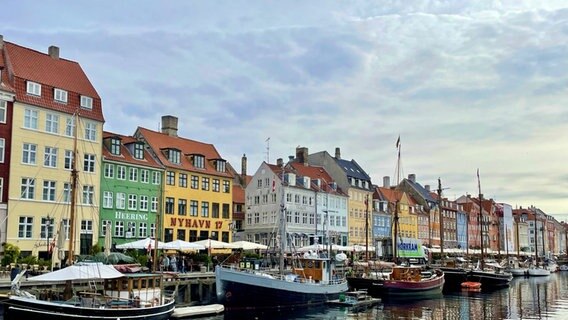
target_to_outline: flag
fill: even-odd
[[[396,148],[398,148],[400,144],[400,134],[396,142]]]

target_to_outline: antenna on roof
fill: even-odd
[[[270,163],[269,154],[270,144],[269,146],[270,137],[269,137],[265,140],[266,144],[266,162],[269,163]]]

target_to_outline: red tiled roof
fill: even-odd
[[[232,177],[228,170],[219,173],[210,161],[216,159],[222,159],[215,147],[211,144],[204,143],[180,137],[175,137],[141,127],[138,127],[137,131],[144,139],[153,150],[162,164],[169,168],[173,168],[219,176],[228,177]],[[174,148],[181,151],[181,162],[179,165],[171,163],[161,150],[169,148]],[[194,167],[186,155],[197,154],[205,156],[205,169]]]
[[[1,74],[0,81],[0,90],[8,91],[11,92],[15,92],[10,84],[8,73],[8,64],[5,60],[5,53],[4,55],[5,45],[0,51],[0,70]]]
[[[242,186],[235,184],[234,184],[232,188],[233,202],[236,203],[245,203],[245,190]]]
[[[113,137],[117,137],[121,139],[120,155],[114,155],[106,148],[105,143],[103,143],[102,154],[105,159],[115,161],[144,166],[156,168],[162,168],[162,167],[147,150],[144,150],[144,159],[137,159],[133,157],[133,156],[125,145],[137,141],[134,137],[126,136],[104,131],[103,134],[103,140],[107,138]]]
[[[44,53],[17,45],[9,42],[5,42],[6,51],[14,77],[12,85],[16,92],[16,100],[26,103],[39,106],[66,113],[72,114],[77,111],[80,105],[80,99],[79,95],[84,95],[93,98],[93,110],[80,109],[80,116],[99,121],[104,121],[100,97],[79,64],[76,62],[61,58],[55,59]],[[36,82],[42,85],[41,97],[30,95],[26,93],[26,80]],[[53,98],[53,88],[59,88],[68,91],[68,102],[64,103],[56,102]]]
[[[322,183],[330,183],[334,181],[324,168],[320,166],[306,166],[300,163],[292,162],[290,164],[295,171],[301,176],[309,177],[312,179],[318,179],[322,180]]]
[[[380,191],[387,200],[389,202],[393,203],[401,199],[402,195],[402,192],[398,190],[388,188],[380,187],[379,188]]]

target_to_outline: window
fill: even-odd
[[[64,161],[64,168],[70,170],[73,168],[73,151],[69,150],[65,150]]]
[[[174,212],[174,198],[168,197],[166,197],[165,206],[165,213],[168,214],[173,214]]]
[[[21,238],[32,238],[33,217],[19,217],[19,226],[18,237]]]
[[[120,150],[120,146],[121,144],[119,139],[115,138],[111,138],[111,142],[110,149],[111,154],[115,155],[119,155],[121,154]]]
[[[56,182],[54,181],[45,180],[43,184],[43,195],[42,199],[45,201],[55,201],[55,190]]]
[[[224,180],[223,183],[223,192],[226,193],[230,193],[230,181],[226,180]]]
[[[202,180],[202,190],[204,190],[208,191],[209,189],[209,178],[203,177]]]
[[[54,219],[52,218],[46,217],[42,217],[41,220],[41,227],[40,238],[43,239],[49,238],[53,238],[54,223]]]
[[[91,172],[91,173],[95,172],[95,155],[93,154],[85,154],[84,157],[84,169],[83,167],[84,172]]]
[[[131,238],[135,236],[136,232],[136,223],[134,222],[127,222],[127,227],[125,236],[128,238]]]
[[[187,213],[187,200],[183,199],[178,199],[178,215],[186,215]]]
[[[139,225],[139,229],[138,227],[139,232],[138,233],[138,237],[142,238],[146,238],[147,236],[147,223],[145,222],[140,222]]]
[[[193,160],[193,165],[197,168],[204,168],[204,157],[200,155],[194,155]]]
[[[64,183],[63,192],[63,202],[68,203],[70,202],[71,196],[71,183],[66,183],[68,182]]]
[[[125,180],[126,178],[126,168],[123,166],[117,166],[117,179],[121,180]]]
[[[112,164],[110,164],[106,163],[104,169],[104,174],[105,178],[113,178],[114,176],[114,165]]]
[[[92,141],[96,141],[97,125],[97,124],[90,122],[86,122],[85,127],[85,134],[84,138],[87,140]]]
[[[181,160],[181,153],[179,150],[175,149],[168,149],[167,152],[168,160],[173,163],[176,164],[180,164]]]
[[[65,236],[65,240],[69,240],[70,228],[70,223],[69,219],[63,219],[64,229]]]
[[[216,163],[216,170],[219,172],[225,172],[226,168],[226,161],[222,160],[217,160]]]
[[[160,172],[154,171],[156,172],[152,172],[152,184],[157,185],[161,184],[160,183]]]
[[[149,171],[145,169],[141,169],[141,173],[140,180],[142,183],[149,183]]]
[[[116,193],[116,208],[119,209],[125,209],[126,203],[126,198],[125,193]]]
[[[144,145],[141,143],[136,143],[134,146],[134,156],[135,158],[140,160],[144,159]]]
[[[58,134],[59,116],[57,115],[48,113],[47,115],[46,113],[45,131],[51,133],[53,133]]]
[[[218,179],[213,179],[212,182],[212,191],[217,192],[221,191],[220,190],[220,180]]]
[[[194,189],[198,189],[199,187],[199,177],[194,175],[192,175],[191,178],[191,188]]]
[[[57,148],[51,147],[47,147],[46,145],[44,153],[44,166],[47,167],[56,168],[57,166]]]
[[[201,216],[204,217],[209,217],[209,202],[203,201],[202,204]]]
[[[67,91],[61,89],[55,88],[54,91],[54,100],[55,100],[59,102],[67,103],[68,94]]]
[[[158,198],[156,197],[152,197],[151,200],[151,211],[153,212],[157,212],[158,204]]]
[[[222,208],[223,208],[222,214],[222,218],[225,219],[229,219],[229,214],[230,216],[229,210],[230,212],[230,208],[229,204],[223,204]]]
[[[66,117],[66,122],[65,135],[70,137],[74,136],[75,130],[75,122],[74,118],[70,117]]]
[[[122,221],[115,221],[115,225],[114,234],[115,237],[123,237],[124,235],[124,222]]]
[[[169,185],[175,185],[175,172],[171,171],[167,171],[166,174],[166,184]]]
[[[177,232],[177,239],[180,240],[185,241],[186,237],[186,230],[184,229],[178,229]]]
[[[190,203],[190,216],[198,216],[198,201],[194,200],[191,200]]]
[[[41,96],[41,85],[37,83],[31,81],[27,81],[27,93],[30,94],[38,96]]]
[[[128,197],[128,209],[131,210],[137,210],[137,195],[131,194],[129,194]]]
[[[211,217],[214,218],[219,218],[219,209],[220,211],[219,203],[212,203],[212,208]]]
[[[88,204],[92,205],[94,202],[94,186],[88,185],[84,185],[83,188],[83,199],[82,203],[84,204]]]
[[[140,197],[140,211],[148,211],[148,196],[142,195]]]
[[[36,157],[37,145],[28,143],[24,143],[23,146],[22,162],[26,164],[32,164],[32,165],[36,163]]]
[[[30,129],[38,129],[38,112],[37,110],[25,109],[24,118],[24,127]]]
[[[3,201],[3,178],[0,177],[0,203],[4,202]]]
[[[93,221],[91,220],[81,220],[81,234],[92,234],[93,232]]]
[[[0,163],[3,163],[5,158],[5,140],[4,138],[0,138]]]
[[[155,238],[156,232],[156,224],[151,224],[150,227],[150,237]]]
[[[129,171],[129,180],[132,181],[137,182],[138,180],[138,169],[136,168],[130,168]]]
[[[182,187],[187,188],[187,174],[180,173],[179,176],[179,186]]]
[[[103,196],[103,208],[112,208],[113,206],[113,193],[109,191],[104,191]]]
[[[110,231],[112,230],[111,221],[109,220],[103,220],[101,226],[100,230],[101,234],[101,236],[106,236],[107,234],[107,228],[109,232]]]
[[[0,100],[0,123],[6,123],[7,113],[7,101],[3,100]]]
[[[93,99],[90,97],[81,95],[80,98],[80,104],[81,108],[88,109],[92,109]]]
[[[22,178],[21,181],[21,198],[24,199],[34,199],[35,187],[35,179],[31,178]]]

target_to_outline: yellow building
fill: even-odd
[[[163,234],[158,236],[165,241],[179,240],[192,241],[210,239],[227,242],[232,242],[232,237],[230,227],[232,220],[232,177],[226,165],[226,160],[222,159],[213,145],[183,138],[177,136],[177,128],[178,118],[171,116],[163,116],[162,121],[162,132],[158,132],[139,127],[134,136],[144,141],[149,147],[151,151],[166,169],[164,180],[164,193],[162,199],[162,212],[159,224]]]
[[[78,138],[76,160],[78,173],[77,198],[78,205],[75,217],[74,254],[87,254],[97,240],[98,230],[98,193],[100,181],[100,167],[103,118],[101,100],[78,63],[59,58],[59,48],[51,46],[48,55],[10,43],[5,43],[5,52],[11,62],[12,85],[16,90],[16,97],[13,105],[7,229],[6,241],[18,246],[24,255],[30,254],[46,259],[52,258],[48,253],[60,230],[61,221],[64,226],[62,233],[66,240],[63,250],[69,250],[71,183],[71,169],[75,147],[75,134]]]

